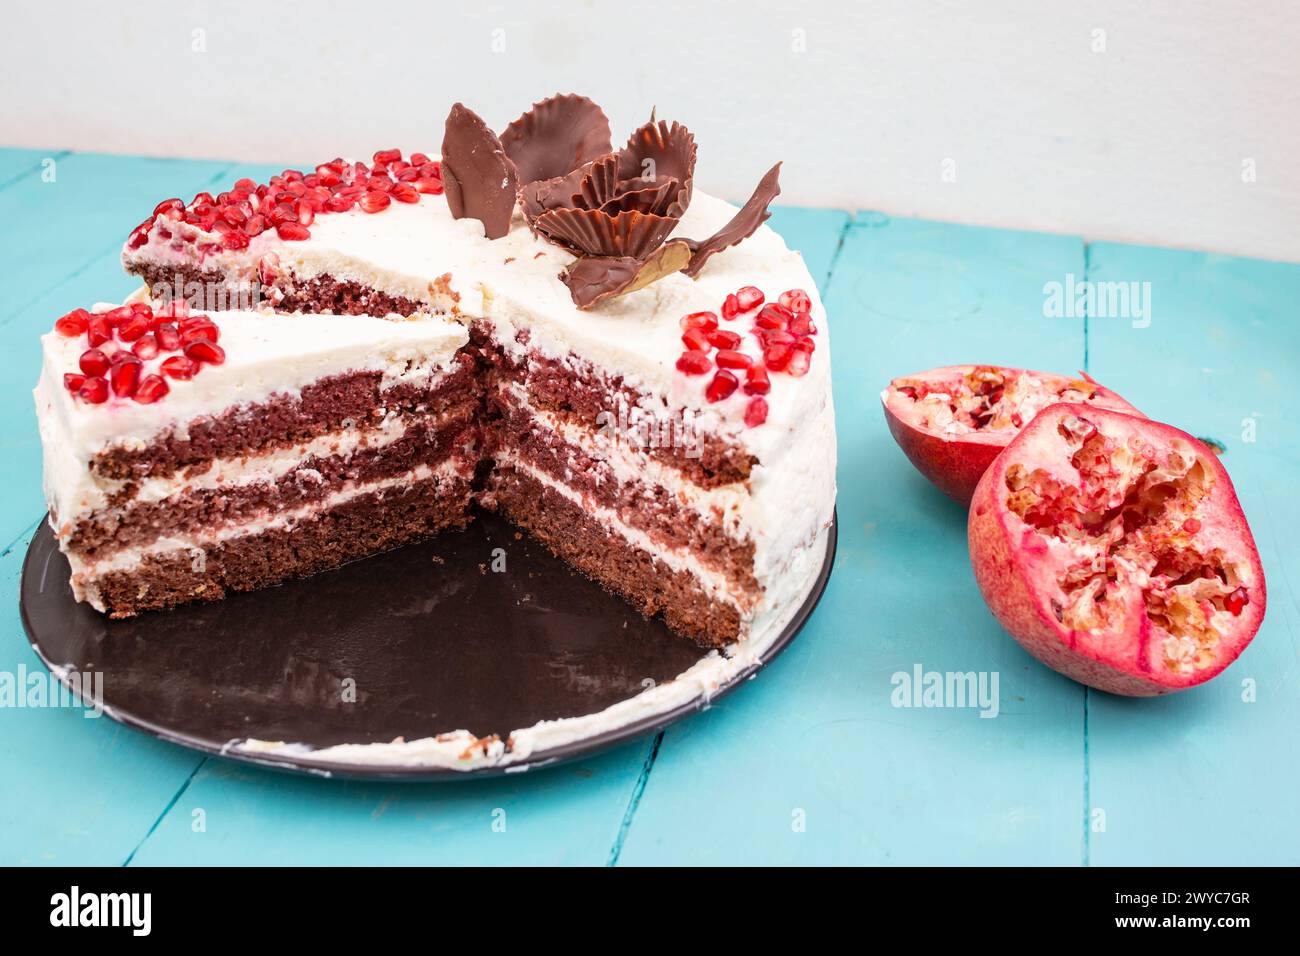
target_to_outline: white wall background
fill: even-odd
[[[685,121],[702,145],[697,182],[708,191],[742,199],[772,160],[784,158],[784,201],[1300,260],[1300,5],[1290,0],[1147,0],[940,2],[936,0],[793,0],[724,4],[704,0],[404,3],[159,0],[120,2],[6,0],[0,40],[0,145],[256,160],[296,165],[391,146],[436,152],[447,107],[460,98],[500,128],[534,100],[557,90],[584,92],[605,105],[618,141],[657,104],[660,116]]]

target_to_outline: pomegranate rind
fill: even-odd
[[[996,619],[1031,655],[1058,672],[1090,687],[1124,696],[1157,696],[1199,685],[1218,675],[1244,651],[1259,629],[1267,607],[1267,588],[1256,545],[1231,481],[1216,455],[1200,441],[1173,426],[1093,406],[1060,403],[1042,411],[1007,447],[978,482],[968,517],[968,541],[971,560],[978,588]],[[1106,434],[1137,435],[1158,448],[1190,449],[1208,477],[1208,492],[1195,507],[1200,528],[1187,538],[1202,552],[1221,547],[1231,560],[1236,579],[1249,593],[1249,602],[1236,617],[1219,614],[1223,626],[1209,663],[1185,674],[1162,665],[1158,649],[1167,634],[1154,624],[1145,607],[1145,592],[1132,581],[1113,592],[1120,602],[1106,628],[1079,630],[1067,626],[1052,609],[1053,590],[1062,571],[1060,543],[1027,523],[1008,505],[1007,473],[1012,467],[1043,468],[1066,481],[1074,469],[1056,432],[1062,421],[1072,417],[1089,420]],[[1051,454],[1054,440],[1062,451]]]
[[[1018,434],[1018,429],[985,429],[955,433],[938,430],[923,423],[915,412],[915,402],[899,389],[911,382],[939,383],[964,379],[978,369],[992,370],[1008,380],[1032,377],[1053,388],[1064,389],[1071,385],[1086,387],[1093,393],[1087,403],[1141,416],[1141,412],[1111,390],[1082,375],[1078,378],[1031,370],[994,366],[962,365],[937,368],[894,379],[881,395],[886,420],[891,434],[913,466],[945,494],[964,505],[969,505],[980,478],[1002,450]]]

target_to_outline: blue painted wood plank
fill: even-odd
[[[1071,371],[1083,358],[1082,323],[1043,318],[1043,285],[1083,269],[1083,245],[1076,239],[897,220],[868,213],[850,228],[831,278],[827,306],[833,338],[835,399],[839,432],[839,556],[829,589],[803,635],[763,674],[710,711],[668,730],[618,859],[625,863],[1079,863],[1082,845],[1083,694],[1081,688],[1035,663],[1001,630],[982,602],[968,564],[964,511],[929,486],[910,466],[887,433],[877,395],[891,377],[941,364],[980,361]],[[894,707],[894,677],[922,671],[998,674],[999,716],[984,720],[975,709]]]
[[[39,176],[44,168],[45,161],[52,160],[56,162],[69,154],[65,151],[26,149],[0,149],[0,189],[4,189],[17,180],[29,176]]]
[[[800,207],[778,206],[773,208],[769,223],[786,241],[787,245],[801,253],[821,292],[825,293],[832,266],[850,218],[847,211],[816,209]]]
[[[1095,864],[1295,864],[1300,862],[1300,829],[1293,824],[1295,796],[1300,787],[1300,692],[1300,618],[1295,597],[1300,590],[1300,510],[1295,507],[1296,474],[1300,466],[1300,421],[1295,412],[1296,381],[1300,381],[1300,266],[1196,253],[1101,243],[1090,248],[1090,280],[1149,283],[1150,318],[1092,318],[1089,323],[1090,370],[1149,415],[1225,445],[1223,458],[1260,547],[1269,589],[1269,608],[1259,635],[1238,661],[1210,684],[1167,698],[1141,701],[1089,694],[1090,801],[1104,829],[1089,832],[1090,858]]]

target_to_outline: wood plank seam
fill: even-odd
[[[649,752],[635,783],[625,812],[607,860],[607,867],[616,867],[626,838],[643,795],[650,775],[657,760],[665,734],[665,730],[660,730],[656,734]]]
[[[127,856],[121,865],[123,868],[129,867],[138,852],[155,832],[182,796],[190,787],[196,776],[209,759],[207,755],[202,755],[186,779],[175,792],[144,835]]]

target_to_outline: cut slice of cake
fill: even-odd
[[[44,339],[44,368],[35,393],[44,452],[49,521],[71,565],[74,595],[115,618],[270,585],[463,525],[470,519],[471,483],[479,449],[479,399],[473,358],[461,351],[467,337],[463,327],[434,317],[395,322],[366,316],[292,316],[237,312],[191,313],[182,306],[157,310],[139,299],[119,307],[102,306],[66,315]]]
[[[441,162],[385,149],[368,164],[338,160],[189,201],[165,200],[129,237],[122,255],[127,270],[144,278],[153,299],[211,311],[241,301],[247,311],[212,313],[218,327],[290,322],[305,349],[335,349],[339,370],[380,371],[373,398],[387,380],[366,342],[345,341],[345,329],[426,328],[447,336],[440,369],[479,401],[473,432],[448,461],[463,506],[471,494],[480,505],[498,510],[577,568],[698,643],[721,647],[789,620],[818,572],[835,501],[835,435],[825,314],[807,267],[763,221],[777,188],[775,167],[740,209],[693,188],[694,140],[682,126],[652,120],[614,151],[603,112],[581,97],[556,97],[535,106],[498,138],[459,104],[449,117]],[[48,336],[42,436],[64,418],[100,441],[134,449],[109,456],[80,437],[77,482],[128,481],[125,470],[102,475],[99,460],[146,463],[156,443],[137,434],[181,389],[125,419],[62,386],[57,376],[75,366],[75,347]],[[73,531],[94,509],[60,489],[65,475],[51,487],[51,518],[85,585],[113,565],[105,552],[86,553]],[[231,383],[211,377],[200,414],[221,419],[227,406],[244,400]],[[134,560],[143,547],[108,519],[98,521],[100,545]],[[309,387],[288,356],[267,377],[268,392]],[[436,418],[459,400],[445,394],[417,412]],[[186,579],[213,597],[237,584],[203,580]],[[278,522],[281,503],[272,497],[256,522]],[[282,467],[313,449],[286,444]],[[420,534],[454,520],[438,510]],[[159,418],[150,436],[179,425]],[[126,612],[173,602],[124,604]]]

